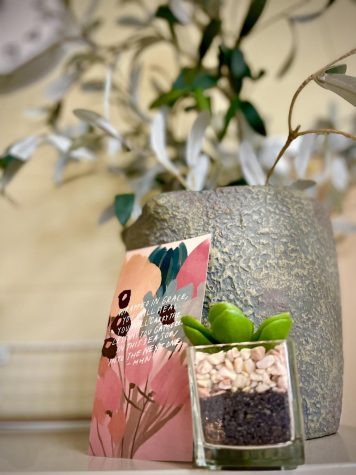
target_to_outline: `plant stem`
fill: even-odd
[[[300,85],[294,94],[291,101],[288,114],[288,135],[285,143],[278,154],[272,166],[268,172],[265,185],[268,185],[270,177],[271,177],[279,161],[292,142],[298,137],[308,134],[335,134],[342,135],[353,140],[356,140],[356,135],[338,130],[338,129],[327,128],[321,129],[310,129],[302,131],[299,131],[300,125],[293,129],[292,122],[292,117],[295,104],[298,97],[304,88],[313,80],[315,80],[328,69],[340,61],[356,53],[356,48],[354,48],[342,55],[306,78]]]

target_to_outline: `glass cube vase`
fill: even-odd
[[[188,351],[190,389],[192,407],[195,463],[198,467],[221,468],[270,468],[293,468],[304,463],[304,438],[303,423],[293,341],[289,339],[283,340],[251,342],[190,347]]]

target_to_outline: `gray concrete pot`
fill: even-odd
[[[146,205],[140,218],[124,232],[124,240],[128,249],[132,249],[212,233],[212,241],[203,318],[206,318],[208,304],[213,301],[227,300],[236,303],[257,325],[267,316],[286,310],[291,311],[294,322],[292,334],[297,343],[297,359],[300,376],[306,435],[308,439],[335,433],[338,429],[341,410],[343,365],[340,293],[335,246],[329,219],[323,207],[300,192],[287,188],[265,187],[229,187],[211,191],[195,192],[175,192],[163,194],[154,198]]]

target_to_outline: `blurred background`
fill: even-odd
[[[111,301],[124,250],[120,235],[123,225],[136,217],[143,202],[153,193],[182,187],[162,166],[162,158],[150,152],[151,120],[163,105],[169,158],[176,168],[183,171],[184,147],[195,117],[206,109],[212,112],[204,148],[205,158],[204,179],[195,189],[227,185],[231,182],[250,183],[239,160],[238,144],[241,139],[250,141],[265,173],[288,131],[287,116],[291,97],[302,80],[355,46],[356,2],[351,0],[267,1],[255,25],[241,38],[241,27],[252,3],[246,0],[219,2],[215,1],[19,0],[0,0],[0,161],[2,165],[0,293],[0,417],[2,421],[84,419],[90,418],[98,361]],[[349,140],[316,140],[295,145],[277,172],[274,183],[287,185],[299,178],[316,180],[314,195],[328,206],[334,219],[342,294],[345,370],[342,423],[356,426],[354,402],[356,387],[353,366],[356,356],[353,335],[356,331],[355,314],[356,223],[355,151]],[[354,132],[355,107],[312,83],[303,91],[295,108],[294,123],[309,129],[319,124]],[[226,46],[220,56],[236,47],[244,54],[236,57],[238,85],[223,61],[217,79],[213,73],[221,40]],[[242,110],[235,123],[226,121],[234,96],[253,105],[252,121]],[[114,197],[136,195],[126,218]],[[200,75],[193,78],[199,86],[186,93],[189,81],[182,72],[195,69],[196,57]],[[307,170],[303,174],[293,165],[307,147]],[[349,74],[355,71],[356,61],[352,57],[347,60]],[[73,108],[86,110],[74,115]],[[240,31],[240,42],[234,42]]]

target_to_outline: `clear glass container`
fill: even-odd
[[[195,463],[199,467],[222,468],[293,468],[304,463],[304,437],[303,424],[293,340],[265,341],[188,347],[189,377],[192,407]]]

